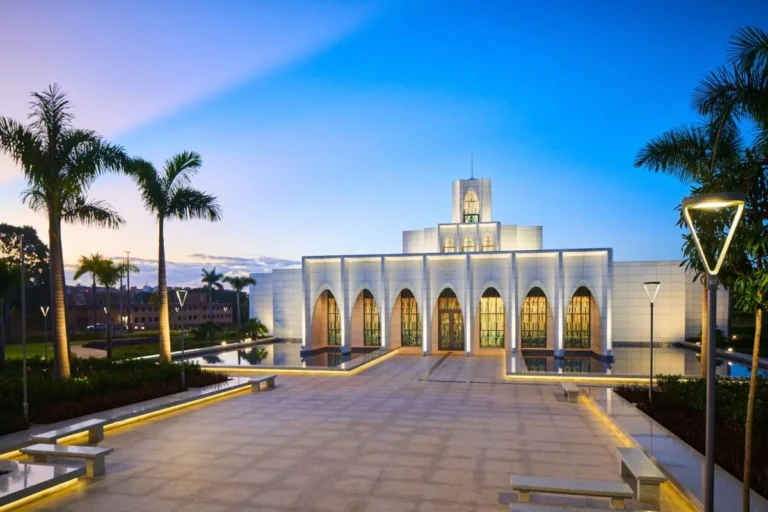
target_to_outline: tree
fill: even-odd
[[[237,326],[239,330],[241,324],[240,303],[240,292],[247,286],[256,286],[256,280],[250,276],[228,276],[223,278],[223,281],[231,285],[231,286],[236,293],[237,301]]]
[[[221,281],[224,275],[216,272],[215,266],[210,272],[203,268],[201,275],[201,280],[204,284],[204,289],[206,289],[208,293],[208,316],[210,321],[213,321],[212,306],[212,292],[214,287],[221,291],[223,288]]]
[[[746,191],[747,201],[740,237],[742,254],[748,263],[742,266],[735,286],[737,307],[755,314],[756,326],[753,348],[752,363],[745,429],[745,446],[742,497],[742,509],[749,512],[750,506],[752,444],[760,342],[763,312],[768,305],[766,299],[768,288],[766,245],[768,238],[768,187],[766,181],[768,170],[768,32],[755,26],[739,29],[732,37],[727,52],[730,67],[724,66],[709,74],[700,84],[695,93],[694,102],[699,112],[704,115],[718,115],[730,122],[748,122],[754,126],[755,137],[752,147],[747,153],[746,163],[741,174],[741,188]]]
[[[3,367],[5,359],[5,295],[14,287],[20,276],[20,272],[3,259],[0,259],[0,370]]]
[[[210,221],[218,221],[222,216],[216,197],[190,187],[191,177],[198,172],[202,164],[201,156],[194,152],[182,152],[168,159],[160,173],[151,163],[139,158],[133,158],[127,163],[126,170],[138,185],[146,208],[154,215],[158,223],[158,290],[160,297],[159,320],[160,361],[171,361],[171,347],[168,292],[167,288],[164,231],[165,223],[170,220],[206,219]]]
[[[70,376],[66,318],[61,226],[66,206],[73,203],[74,198],[84,199],[89,188],[98,177],[106,172],[120,170],[125,160],[125,154],[121,147],[107,143],[94,131],[73,128],[72,124],[74,117],[70,110],[70,104],[64,92],[55,84],[41,93],[32,93],[31,112],[29,116],[32,122],[26,126],[8,117],[0,117],[0,147],[22,170],[29,186],[25,200],[34,210],[44,210],[48,217],[48,230],[50,251],[52,324],[54,333],[54,375],[61,380]]]
[[[73,276],[74,280],[78,280],[83,276],[87,274],[91,276],[92,280],[92,285],[91,302],[93,317],[93,323],[97,324],[97,301],[96,301],[98,273],[101,268],[108,260],[100,253],[96,253],[89,256],[81,256],[78,261],[78,265]]]
[[[653,139],[638,152],[634,165],[673,176],[685,183],[700,185],[713,176],[717,169],[738,164],[743,152],[741,135],[738,127],[733,123],[715,117],[704,119],[698,124],[674,128]],[[708,299],[704,267],[691,236],[684,234],[683,254],[685,267],[694,273],[694,280],[700,280],[702,285],[700,377],[705,378],[707,365],[708,323],[717,320],[708,318]],[[706,223],[698,235],[702,246],[708,248],[717,246],[718,242],[712,223]],[[682,228],[686,225],[681,211],[677,224]],[[692,194],[696,191],[694,186]]]
[[[113,263],[115,262],[106,258],[97,262],[93,270],[95,278],[99,283],[105,287],[106,293],[106,337],[107,359],[112,360],[112,345],[111,347],[112,335],[111,302],[111,288],[119,281],[120,277],[124,272],[122,265]]]

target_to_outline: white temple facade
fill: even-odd
[[[251,275],[258,283],[250,289],[250,316],[259,318],[276,338],[301,339],[302,349],[308,351],[338,346],[343,353],[357,347],[414,348],[426,355],[445,350],[463,351],[468,355],[485,352],[535,350],[560,356],[572,351],[589,352],[598,356],[610,356],[615,343],[648,343],[650,337],[649,302],[642,284],[646,281],[662,282],[655,304],[655,342],[676,342],[701,332],[701,285],[676,261],[642,262],[614,262],[612,248],[544,249],[542,226],[506,225],[492,219],[492,181],[480,178],[453,181],[451,222],[420,230],[403,232],[403,252],[394,254],[303,256],[301,267]],[[719,291],[717,325],[727,333],[728,293]]]

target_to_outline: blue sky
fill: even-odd
[[[72,94],[80,120],[156,164],[184,148],[201,152],[205,164],[194,183],[219,197],[224,213],[223,222],[174,224],[167,227],[168,257],[199,271],[201,261],[228,265],[227,258],[235,258],[246,271],[250,260],[288,262],[304,255],[393,252],[401,250],[401,232],[450,221],[451,180],[468,177],[470,157],[474,154],[476,175],[493,179],[493,219],[507,223],[543,225],[546,248],[614,247],[616,260],[678,259],[681,239],[673,209],[688,190],[676,180],[633,168],[635,153],[647,140],[669,128],[695,120],[689,97],[700,77],[725,61],[725,48],[732,31],[747,24],[767,25],[768,9],[763,2],[463,2],[459,1],[341,2],[230,2],[225,10],[213,2],[163,2],[124,12],[126,6],[73,2],[71,10],[83,9],[94,23],[120,17],[125,31],[97,30],[74,41],[68,50],[75,70],[28,56],[2,57],[19,77],[12,86],[0,86],[0,115],[24,116],[26,94],[56,80]],[[64,257],[72,262],[82,253],[99,251],[115,257],[127,249],[150,262],[156,253],[155,223],[143,212],[138,195],[124,177],[109,177],[92,189],[93,196],[110,200],[130,222],[117,234],[68,227]],[[44,231],[45,223],[19,203],[18,194],[23,187],[18,171],[0,164],[0,217],[32,224]],[[130,71],[116,70],[117,79],[87,56],[95,45],[110,56],[126,55]],[[29,13],[21,2],[10,2],[5,18],[23,22]],[[35,42],[41,55],[60,41]],[[143,45],[130,35],[147,35]]]

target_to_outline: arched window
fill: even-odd
[[[486,235],[483,242],[482,247],[482,251],[485,252],[493,251],[495,250],[495,246],[493,240],[490,235]]]
[[[504,342],[505,312],[503,301],[498,292],[495,288],[489,288],[484,292],[480,302],[480,347],[485,347],[504,348]]]
[[[366,289],[363,293],[364,303],[364,346],[380,346],[381,344],[379,321],[379,314],[376,302],[370,291]]]
[[[568,306],[566,318],[565,348],[590,348],[590,317],[591,295],[587,287],[581,286],[575,292]]]
[[[421,324],[420,317],[416,300],[412,292],[408,289],[404,289],[401,294],[401,342],[402,346],[409,346],[416,347],[421,346],[422,340]]]
[[[452,253],[456,252],[456,248],[453,240],[451,237],[447,237],[444,241],[443,246],[443,253]]]
[[[479,223],[479,204],[477,195],[473,189],[469,189],[465,195],[463,207],[463,215],[464,223]]]
[[[532,289],[526,297],[523,303],[523,309],[521,323],[521,342],[522,348],[546,348],[547,328],[547,302],[545,294],[540,288],[537,287]]]
[[[464,345],[464,340],[463,319],[460,305],[458,299],[455,294],[451,289],[446,288],[440,295],[438,299],[438,346],[439,350],[462,350]]]
[[[475,246],[474,242],[471,237],[466,237],[463,243],[462,248],[462,252],[474,252],[475,250]]]
[[[338,307],[335,298],[330,291],[325,291],[327,302],[327,322],[328,330],[327,334],[328,340],[327,344],[330,346],[341,346],[341,341],[340,316]]]

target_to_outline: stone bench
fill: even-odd
[[[21,449],[20,451],[25,454],[31,456],[33,462],[43,463],[47,463],[50,457],[64,458],[83,459],[86,461],[86,475],[91,478],[101,476],[105,474],[105,456],[112,453],[113,449],[87,446],[66,446],[51,444],[36,444]]]
[[[252,392],[256,393],[261,391],[261,384],[264,383],[266,384],[266,389],[275,389],[275,380],[278,375],[265,375],[250,379],[250,381],[252,388]]]
[[[509,478],[512,489],[518,491],[518,502],[528,504],[531,492],[609,498],[611,499],[611,509],[624,509],[624,500],[634,497],[632,489],[626,483],[616,482],[594,481],[540,477],[517,476],[513,475]]]
[[[635,478],[637,483],[637,500],[643,502],[658,506],[660,498],[660,484],[667,481],[667,478],[645,454],[640,449],[632,448],[624,448],[618,447],[617,450],[621,459],[620,470],[622,476]]]
[[[39,443],[47,443],[56,444],[59,439],[75,434],[88,431],[89,435],[89,442],[96,443],[104,439],[104,434],[103,427],[109,422],[104,419],[91,419],[51,431],[30,436],[31,441]]]
[[[509,512],[594,512],[597,510],[593,507],[589,507],[557,505],[522,503],[510,503]],[[631,512],[654,512],[650,510],[634,510]]]
[[[579,387],[572,383],[566,382],[561,384],[564,394],[567,398],[569,403],[575,403],[578,401],[578,397],[581,391]]]

